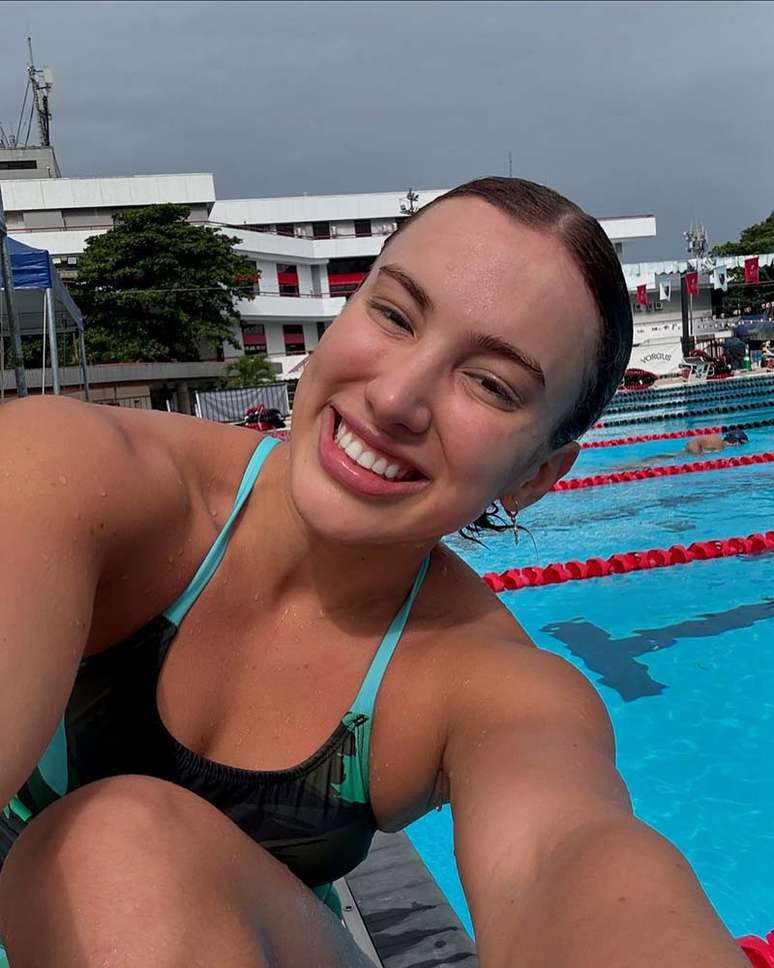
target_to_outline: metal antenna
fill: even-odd
[[[53,86],[53,77],[47,67],[41,70],[35,69],[32,50],[31,37],[28,36],[27,40],[29,57],[28,72],[28,85],[32,93],[33,108],[37,115],[38,125],[41,139],[40,144],[45,147],[50,146],[50,128],[51,116],[49,108],[49,94]]]
[[[34,65],[31,41],[29,36],[27,40],[29,61],[27,69],[27,81],[19,114],[15,135],[7,135],[0,126],[0,147],[13,148],[29,146],[33,115],[37,116],[41,147],[50,147],[50,131],[51,115],[49,105],[49,95],[53,85],[53,77],[48,68],[38,69]],[[26,122],[26,132],[22,134]]]
[[[416,210],[416,203],[419,199],[419,195],[412,189],[409,189],[405,197],[400,200],[400,210],[403,215],[409,216],[415,214]]]

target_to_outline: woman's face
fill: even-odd
[[[561,243],[549,235],[518,224],[482,199],[458,198],[434,206],[404,229],[383,252],[363,286],[349,301],[309,361],[294,401],[291,454],[291,496],[298,513],[315,532],[332,539],[372,543],[434,540],[472,521],[498,496],[512,495],[522,506],[536,499],[571,462],[567,453],[551,456],[550,434],[580,394],[584,376],[593,362],[599,330],[598,312],[580,274]]]

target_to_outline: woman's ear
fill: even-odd
[[[580,451],[580,445],[573,440],[555,451],[541,463],[534,475],[518,487],[510,490],[501,496],[500,501],[506,512],[523,509],[539,500],[542,496],[552,488],[554,484],[568,473],[577,459]]]

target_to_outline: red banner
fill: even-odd
[[[642,306],[647,306],[648,302],[647,295],[647,286],[643,284],[636,287],[636,303]]]
[[[697,296],[699,293],[699,279],[698,272],[687,272],[685,275],[686,290],[689,295]]]
[[[745,259],[744,266],[744,277],[745,283],[751,283],[756,284],[760,282],[759,267],[759,260],[757,256]]]

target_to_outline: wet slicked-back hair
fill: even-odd
[[[614,248],[598,221],[560,194],[544,186],[523,179],[493,176],[471,181],[453,189],[424,206],[412,217],[404,221],[385,243],[385,247],[414,220],[433,207],[453,198],[475,197],[486,201],[521,224],[550,234],[560,240],[579,270],[596,304],[600,319],[595,359],[592,365],[579,361],[586,371],[581,391],[573,406],[562,418],[553,430],[550,443],[554,449],[577,439],[595,423],[613,396],[622,379],[631,354],[633,331],[631,304],[621,266]],[[461,533],[474,538],[482,529],[501,530],[510,526],[503,523],[494,505]]]
[[[621,266],[614,248],[598,221],[560,194],[544,186],[523,179],[493,176],[468,182],[438,197],[401,224],[385,243],[385,247],[417,218],[433,207],[453,198],[480,197],[521,224],[550,234],[560,240],[578,268],[596,304],[601,319],[594,365],[588,367],[581,392],[573,407],[554,428],[550,444],[556,448],[581,436],[596,421],[611,399],[622,379],[631,354],[633,331],[631,304]]]

